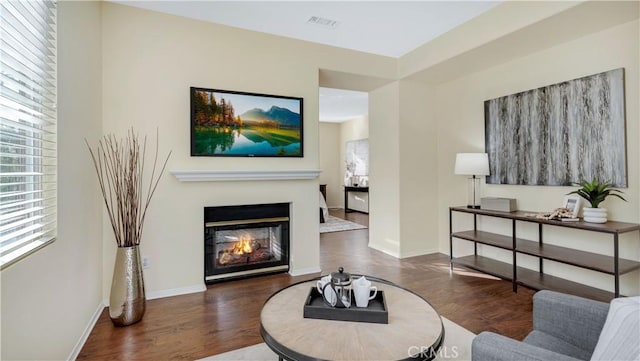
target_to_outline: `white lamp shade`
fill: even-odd
[[[459,153],[456,155],[455,168],[454,173],[460,175],[488,175],[490,174],[489,170],[488,153]]]

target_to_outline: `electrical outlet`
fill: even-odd
[[[142,263],[143,269],[147,269],[150,268],[150,260],[148,256],[143,256],[142,259]]]

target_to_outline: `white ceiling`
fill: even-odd
[[[325,122],[341,122],[368,114],[368,93],[364,92],[319,87],[319,120]]]
[[[117,0],[113,2],[211,22],[266,33],[391,57],[400,57],[425,43],[497,5],[500,1],[280,1],[181,1],[151,0],[141,1]],[[320,88],[320,120],[325,121],[342,121],[360,115],[367,114],[367,93]],[[335,21],[338,25],[333,28],[307,22],[312,16]]]
[[[141,1],[119,0],[115,2],[181,16],[267,33],[392,57],[399,57],[468,20],[495,6],[500,1],[289,1],[153,1]],[[307,22],[313,16],[334,20],[340,23],[334,28],[325,27]]]

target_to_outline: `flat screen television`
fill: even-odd
[[[222,90],[190,87],[191,129],[191,156],[265,157],[303,157],[303,98]]]

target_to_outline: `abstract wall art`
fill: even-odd
[[[485,147],[489,156],[490,174],[487,178],[487,184],[549,185],[564,186],[594,178],[612,183],[616,187],[627,187],[624,82],[624,68],[613,70],[540,88],[485,101]]]

